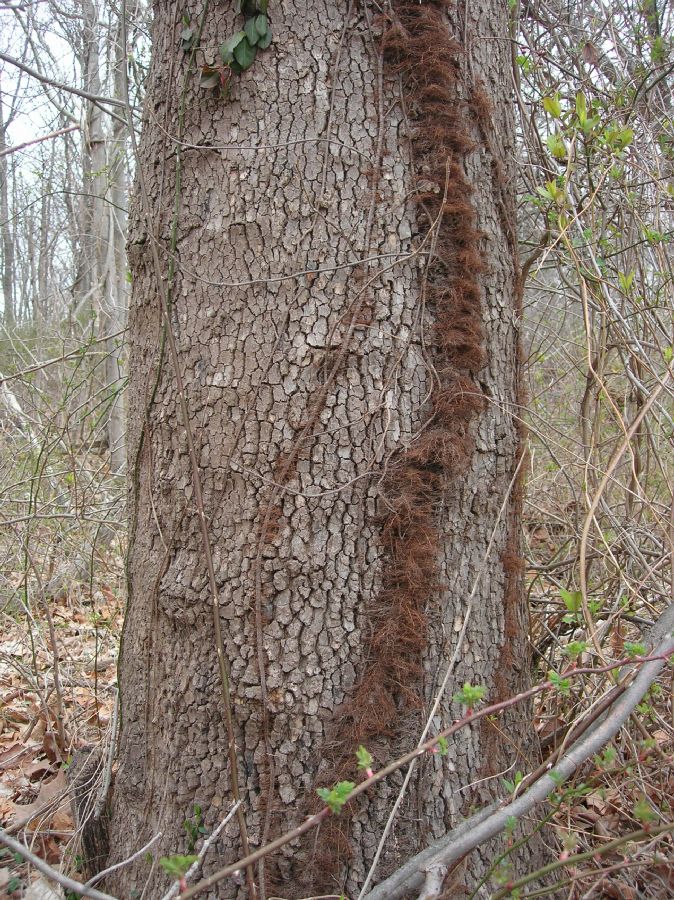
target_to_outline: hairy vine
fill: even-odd
[[[427,351],[435,376],[426,419],[412,445],[393,454],[380,487],[382,512],[379,521],[383,555],[380,590],[368,610],[370,629],[364,653],[366,666],[349,699],[336,712],[322,756],[330,762],[330,771],[321,775],[325,782],[339,781],[353,772],[353,758],[359,744],[371,745],[398,734],[402,713],[421,707],[421,659],[427,638],[426,608],[440,588],[438,512],[445,493],[468,466],[473,446],[472,425],[485,403],[475,376],[484,363],[480,277],[485,269],[472,199],[473,189],[464,171],[464,157],[474,149],[471,112],[462,89],[459,65],[463,47],[450,36],[446,15],[447,0],[419,4],[410,0],[394,0],[383,22],[381,49],[387,77],[403,84],[402,102],[408,114],[420,229],[430,240],[430,256],[419,292],[419,303],[435,320]],[[311,853],[313,877],[308,885],[314,890],[334,888],[340,867],[349,855],[349,814],[324,821],[319,837],[306,852]]]

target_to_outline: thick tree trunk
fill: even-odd
[[[315,788],[355,774],[355,748],[365,743],[379,767],[416,743],[453,655],[456,660],[432,724],[433,732],[460,712],[450,698],[464,682],[486,685],[494,701],[524,686],[528,677],[518,546],[518,304],[512,193],[513,127],[510,108],[510,53],[504,3],[488,0],[457,11],[446,3],[394,0],[384,18],[372,6],[342,0],[269,3],[275,41],[243,75],[233,77],[229,100],[201,87],[180,44],[185,3],[155,3],[154,59],[139,166],[152,207],[149,220],[137,195],[130,240],[133,279],[129,434],[130,503],[129,602],[120,666],[122,726],[112,812],[110,863],[124,858],[161,830],[161,855],[188,850],[184,824],[198,804],[210,829],[231,806],[232,787],[207,573],[186,439],[170,355],[164,349],[157,277],[169,279],[170,314],[196,442],[228,661],[238,767],[249,840],[253,846],[299,822],[315,805]],[[492,798],[500,780],[465,787],[512,765],[525,769],[535,749],[524,708],[502,722],[461,732],[446,757],[432,756],[417,768],[377,870],[377,879],[457,822],[470,807]],[[305,843],[287,848],[266,865],[267,890],[288,898],[361,887],[400,785],[401,777],[391,779]],[[209,4],[196,60],[201,62],[244,23],[226,4]],[[142,889],[150,869],[143,863],[116,872],[107,887],[121,897]],[[242,840],[232,820],[205,871],[239,858]],[[471,884],[487,869],[492,851],[484,850],[458,876]],[[233,897],[242,890],[229,880],[212,896]],[[159,240],[162,272],[155,272],[151,248]],[[197,31],[200,7],[191,6],[192,26]],[[149,896],[162,895],[157,873]]]

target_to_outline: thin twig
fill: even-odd
[[[555,765],[554,770],[540,778],[528,791],[505,806],[495,805],[489,815],[469,819],[462,823],[460,832],[454,830],[427,849],[416,855],[390,877],[375,887],[367,896],[367,900],[399,900],[411,890],[418,890],[425,881],[424,869],[438,862],[450,865],[504,830],[509,820],[520,818],[548,797],[584,762],[611,740],[631,714],[659,673],[667,658],[674,652],[674,604],[671,604],[653,629],[657,636],[664,637],[654,653],[640,669],[631,685],[617,701],[609,713],[593,726],[583,739],[574,744]]]
[[[98,873],[86,882],[84,886],[89,887],[104,879],[110,873],[130,864],[147,852],[156,842],[160,840],[162,836],[162,832],[158,832],[148,843],[125,860],[114,864]]]
[[[242,801],[238,800],[232,807],[226,816],[213,832],[206,838],[199,852],[197,860],[193,863],[187,871],[184,877],[186,882],[194,877],[202,865],[205,856],[211,846],[218,838],[224,828],[232,818],[237,811]],[[176,882],[164,896],[161,900],[171,900],[179,895],[180,889],[180,883]]]
[[[597,747],[593,744],[587,755],[592,755],[614,736],[654,680],[667,659],[674,654],[674,637],[668,636],[651,656],[636,659],[627,657],[600,668],[586,667],[566,670],[562,677],[569,678],[592,674],[601,674],[630,665],[642,666],[631,686],[619,700],[608,723],[604,719],[594,727],[586,738],[574,745],[554,768],[566,779],[586,757],[578,760],[577,755],[592,740],[601,740]],[[526,794],[504,809],[512,811],[503,816],[498,804],[493,804],[469,819],[464,833],[463,825],[414,858],[399,870],[406,878],[419,874],[418,863],[428,862],[459,834],[469,841],[478,834],[477,825],[485,820],[499,820],[494,830],[451,859],[456,859],[504,829],[509,815],[521,815],[543,799],[558,786],[558,782],[546,774]],[[502,711],[545,691],[558,689],[549,680],[505,700],[466,715],[418,747],[392,762],[356,786],[348,798],[348,803],[389,775],[436,747],[441,739],[449,737],[463,728]],[[255,864],[261,857],[269,855],[317,826],[330,815],[330,809],[326,807],[296,827],[248,856],[219,870],[182,894],[183,900],[196,895],[245,867]],[[654,630],[659,637],[674,630],[674,603],[657,622]],[[392,900],[403,895],[382,893],[379,885],[367,895],[367,900]],[[418,889],[423,882],[423,873],[421,879],[411,883],[411,889]],[[395,873],[383,884],[390,885],[399,873]],[[549,789],[539,798],[542,783]],[[569,770],[569,759],[575,760],[573,767]],[[626,703],[629,708],[621,719]]]
[[[115,900],[115,898],[87,886],[70,878],[53,868],[27,848],[24,844],[9,837],[4,830],[0,830],[0,842],[13,852],[18,854],[43,874],[63,887],[81,896],[92,898],[92,900]]]
[[[80,130],[80,125],[73,125],[50,133],[46,135],[29,140],[17,145],[9,147],[0,151],[0,157],[15,153],[28,148],[37,144],[54,138],[59,137],[71,132]]]

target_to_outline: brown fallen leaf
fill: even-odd
[[[25,744],[21,742],[15,742],[0,753],[0,771],[9,768],[13,768],[19,765],[21,758],[26,754],[37,749],[37,745],[33,744]]]
[[[70,816],[69,800],[67,796],[67,781],[64,769],[60,769],[56,776],[49,781],[41,784],[36,800],[27,805],[12,804],[12,811],[13,825],[33,831],[39,827],[49,827],[57,813],[66,813]]]
[[[50,774],[56,774],[56,768],[50,760],[41,759],[22,766],[23,773],[32,781],[42,780]]]

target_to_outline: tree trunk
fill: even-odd
[[[102,316],[102,327],[108,335],[105,377],[111,396],[107,427],[112,472],[124,473],[126,461],[125,428],[126,424],[125,393],[122,389],[126,366],[123,338],[120,334],[126,324],[128,304],[127,264],[126,256],[128,176],[127,157],[127,127],[119,118],[112,121],[109,160],[109,202],[107,206],[108,232],[106,263],[106,286]],[[126,51],[120,13],[114,38],[115,71],[114,76],[114,96],[118,99],[126,99],[126,82],[124,70],[126,63]]]
[[[112,807],[110,863],[123,859],[161,830],[160,856],[189,851],[184,823],[199,805],[209,830],[231,807],[232,783],[205,552],[199,525],[198,498],[172,362],[162,330],[157,277],[168,283],[170,314],[196,447],[227,659],[238,775],[251,848],[288,829],[316,807],[315,788],[356,776],[355,750],[364,743],[380,767],[417,742],[453,656],[449,679],[431,723],[431,734],[461,712],[452,695],[466,682],[485,685],[493,702],[524,687],[529,676],[519,548],[518,295],[512,188],[514,133],[510,100],[510,51],[504,3],[490,0],[456,10],[450,3],[394,0],[382,18],[376,4],[331,0],[284,1],[268,7],[275,39],[246,72],[232,77],[229,98],[202,86],[181,46],[185,3],[155,2],[153,74],[148,90],[139,168],[151,207],[147,216],[137,187],[130,239],[132,273],[129,446],[130,494],[129,602],[120,665],[122,725]],[[375,874],[377,881],[500,789],[499,771],[530,766],[536,751],[525,708],[495,723],[459,732],[447,756],[429,756],[415,771]],[[288,897],[361,889],[402,779],[400,774],[265,863],[266,891]],[[228,4],[209,4],[195,63],[216,59],[218,46],[244,24]],[[206,873],[242,855],[239,827],[233,819],[204,867]],[[143,862],[118,870],[106,884],[118,897],[143,888],[150,868]],[[494,857],[486,847],[455,877],[473,886]],[[233,897],[246,892],[229,880],[211,896]],[[153,265],[153,241],[159,240],[161,272]],[[165,887],[155,870],[151,897]],[[199,4],[190,24],[196,34],[201,24]]]
[[[88,310],[97,317],[99,336],[109,338],[106,342],[107,357],[94,382],[94,390],[103,389],[107,395],[106,435],[112,471],[123,473],[126,456],[124,428],[125,412],[122,388],[124,369],[123,343],[117,335],[125,326],[127,309],[126,259],[124,246],[126,238],[126,200],[127,177],[126,144],[127,130],[122,118],[113,119],[109,137],[104,127],[104,109],[99,105],[87,101],[86,127],[83,137],[83,175],[84,189],[81,206],[82,235],[76,280],[73,291],[76,302],[75,312],[84,317]],[[81,63],[85,90],[96,95],[102,94],[100,49],[101,29],[97,3],[92,0],[83,0],[82,47]],[[122,100],[125,83],[121,66],[126,59],[126,48],[120,44],[120,24],[111,36],[109,52],[114,61],[113,94]]]
[[[0,90],[0,227],[1,257],[1,277],[3,308],[3,323],[10,333],[14,327],[16,315],[14,290],[15,280],[13,223],[10,218],[10,205],[9,201],[10,181],[10,168],[7,153],[7,126],[3,120],[2,103],[2,94]]]

